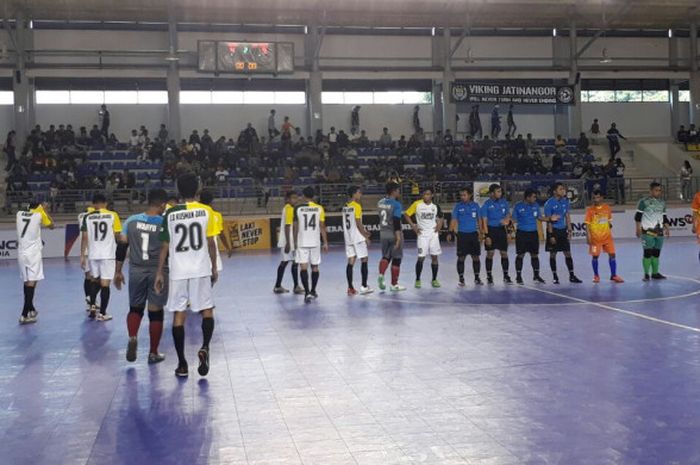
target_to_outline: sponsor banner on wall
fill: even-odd
[[[671,237],[682,237],[695,236],[692,232],[693,219],[689,209],[679,208],[670,208],[667,212]],[[627,239],[636,237],[636,224],[634,218],[636,210],[627,210],[623,212],[613,212],[613,238]],[[572,240],[585,240],[585,223],[584,225],[585,214],[581,213],[576,213],[571,215],[572,227]]]
[[[499,82],[479,81],[454,81],[451,84],[450,94],[452,103],[476,103],[499,104],[545,104],[574,105],[574,90],[572,86],[566,85],[543,84],[540,82],[528,80],[508,80]]]
[[[236,220],[224,220],[224,232],[234,251],[239,250],[262,250],[271,248],[271,243],[270,220],[266,218],[237,218]]]
[[[489,197],[489,189],[490,185],[495,183],[500,185],[500,181],[491,181],[487,182],[475,181],[473,184],[474,197],[474,201],[478,203],[481,207]]]
[[[77,225],[68,225],[65,227],[58,227],[52,230],[48,229],[42,229],[42,235],[43,247],[42,254],[44,258],[78,257],[80,253],[79,240],[72,239],[73,229],[77,230]],[[4,259],[17,260],[17,235],[15,229],[5,229],[0,231],[0,259]]]

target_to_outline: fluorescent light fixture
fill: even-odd
[[[164,59],[166,61],[171,62],[175,62],[179,61],[179,57],[177,53],[172,45],[169,49],[168,53]]]
[[[600,62],[605,64],[613,62],[612,61],[612,60],[608,55],[607,48],[604,48],[602,52],[602,56]]]
[[[557,30],[558,29],[554,28],[552,30],[552,35],[553,37],[557,37]]]
[[[432,27],[431,31],[431,35],[434,36],[436,35],[436,28],[434,27]]]
[[[668,31],[668,37],[671,38],[673,37],[673,30],[669,28]]]

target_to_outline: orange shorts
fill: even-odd
[[[615,245],[613,239],[609,239],[602,242],[598,241],[596,242],[592,242],[589,246],[589,255],[596,257],[600,255],[604,252],[608,254],[615,254]]]

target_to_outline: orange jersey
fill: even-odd
[[[694,222],[695,232],[700,241],[700,192],[697,192],[694,197],[691,205],[693,218]]]
[[[612,239],[611,229],[612,213],[609,205],[605,204],[598,206],[590,206],[586,211],[585,221],[591,242],[599,244],[607,242]]]

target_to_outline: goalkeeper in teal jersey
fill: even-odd
[[[650,185],[650,194],[639,201],[635,216],[636,228],[636,236],[641,239],[643,247],[643,259],[644,281],[666,279],[666,277],[659,272],[659,258],[661,250],[663,246],[664,238],[669,236],[669,223],[666,214],[666,202],[661,198],[662,192],[661,184],[653,181]]]

